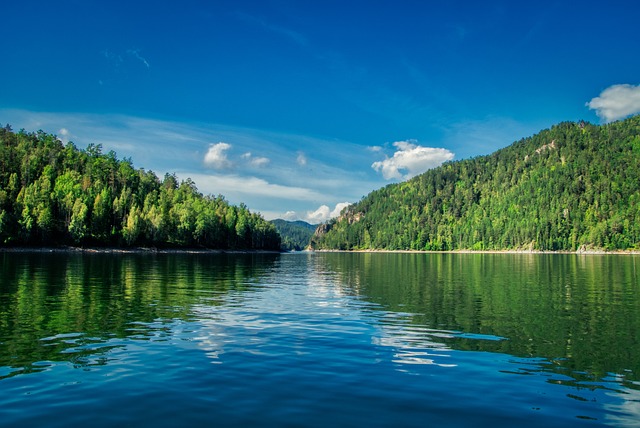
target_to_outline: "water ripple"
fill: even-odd
[[[450,264],[414,266],[412,257],[383,257],[398,269],[365,275],[373,259],[358,255],[283,255],[264,260],[254,257],[187,258],[171,257],[96,259],[55,264],[49,282],[34,286],[29,268],[4,275],[0,330],[0,418],[5,426],[276,426],[514,426],[572,426],[578,424],[611,424],[631,426],[640,409],[635,371],[597,375],[574,356],[579,354],[578,330],[562,339],[574,355],[550,355],[535,349],[547,343],[527,335],[536,331],[512,309],[514,282],[500,289],[468,282],[458,288],[455,281],[439,289],[442,275],[458,278],[466,270],[448,271]],[[434,277],[412,283],[406,272],[433,273]],[[503,299],[511,304],[495,309],[482,306]],[[600,328],[604,315],[590,320]],[[491,289],[490,297],[472,295]],[[344,260],[358,263],[344,267]],[[544,337],[551,344],[552,331]]]

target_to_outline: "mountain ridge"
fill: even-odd
[[[281,249],[285,251],[298,251],[305,250],[308,246],[311,238],[317,226],[301,220],[291,221],[280,219],[274,219],[269,222],[273,224],[280,235],[282,240]]]
[[[550,251],[624,250],[640,248],[640,137],[640,115],[602,126],[586,122],[563,122],[529,137],[523,138],[491,154],[457,161],[451,161],[404,182],[390,184],[374,191],[344,210],[340,217],[319,226],[311,242],[313,249],[362,250],[497,250]]]

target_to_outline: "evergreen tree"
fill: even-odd
[[[40,131],[36,133],[14,132],[9,125],[0,129],[0,245],[100,245],[119,246],[147,245],[165,247],[194,246],[221,249],[258,249],[279,250],[280,238],[274,226],[260,216],[250,212],[244,205],[235,208],[221,197],[204,196],[200,193],[191,178],[179,183],[175,175],[167,174],[162,181],[152,172],[134,168],[130,159],[118,160],[114,152],[103,154],[101,145],[89,145],[86,150],[78,150],[71,142],[65,145],[54,136]]]
[[[480,250],[515,249],[519,250],[640,249],[640,115],[622,121],[596,127],[585,122],[559,124],[489,155],[444,164],[408,181],[390,185],[369,194],[358,203],[350,206],[345,214],[323,226],[327,232],[313,238],[314,248],[337,249],[448,250],[467,249]]]

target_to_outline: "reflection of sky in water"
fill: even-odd
[[[195,305],[192,310],[199,319],[198,323],[204,327],[196,339],[209,357],[219,361],[222,355],[230,349],[253,354],[266,356],[287,352],[304,356],[314,351],[309,344],[325,346],[328,340],[337,340],[346,335],[351,341],[354,336],[361,336],[362,340],[373,335],[377,326],[369,321],[377,316],[377,312],[369,310],[370,304],[351,295],[335,282],[335,273],[317,271],[309,264],[304,264],[305,268],[284,279],[277,274],[259,279],[261,286],[250,293],[228,293],[222,306]]]
[[[416,325],[408,325],[403,314],[389,314],[382,321],[378,337],[373,337],[373,344],[388,347],[394,350],[393,362],[404,365],[424,364],[445,367],[456,367],[450,362],[446,362],[449,358],[448,349],[445,345],[433,340],[438,337],[452,337],[451,332],[435,330]],[[408,367],[400,370],[411,371]]]
[[[503,354],[457,350],[450,347],[456,339],[487,341],[501,341],[509,338],[433,328],[415,323],[415,314],[386,311],[379,305],[366,301],[351,288],[346,286],[335,272],[324,271],[311,261],[293,267],[299,270],[283,279],[277,272],[260,279],[260,285],[249,292],[231,292],[222,297],[221,306],[195,305],[192,310],[200,327],[192,339],[215,364],[238,364],[239,353],[262,360],[274,359],[273,370],[299,370],[299,377],[308,376],[309,366],[332,377],[364,366],[381,365],[409,375],[436,375],[440,381],[463,384],[473,383],[472,389],[492,388],[495,383],[505,381],[505,376],[515,378],[525,376],[527,380],[521,384],[523,399],[545,403],[555,400],[554,406],[566,404],[576,417],[588,420],[596,407],[604,406],[608,412],[606,422],[624,426],[639,426],[636,421],[640,414],[640,393],[623,385],[621,379],[588,384],[576,380],[569,371],[564,374],[554,371],[553,362],[538,358],[518,358]],[[528,409],[538,409],[537,404]],[[493,396],[499,394],[492,389]]]
[[[235,292],[226,295],[222,306],[195,305],[192,309],[199,319],[199,323],[204,327],[196,339],[202,348],[215,362],[222,363],[221,356],[229,348],[256,355],[269,355],[274,352],[275,342],[280,340],[278,353],[282,353],[285,348],[293,354],[304,355],[311,352],[308,342],[316,343],[323,340],[335,340],[334,347],[338,348],[347,341],[354,341],[354,335],[361,344],[369,347],[374,359],[384,358],[396,365],[397,370],[411,372],[412,365],[433,365],[443,367],[454,367],[458,365],[450,359],[450,348],[437,339],[463,338],[481,340],[503,340],[498,337],[434,329],[411,323],[412,314],[385,311],[379,305],[368,302],[342,283],[335,272],[321,270],[320,265],[310,262],[287,267],[300,270],[285,277],[276,275],[260,278],[260,287],[247,294]],[[374,347],[385,349],[389,352],[377,352]],[[370,357],[366,355],[358,355],[360,359]]]
[[[425,308],[402,304],[411,301],[403,294],[393,312],[381,297],[374,303],[357,275],[345,282],[345,273],[328,268],[312,256],[282,256],[265,274],[237,276],[230,280],[216,276],[198,278],[194,287],[167,287],[169,298],[163,300],[153,293],[142,303],[158,308],[148,316],[125,316],[119,331],[74,332],[72,322],[62,335],[49,332],[38,337],[35,357],[29,367],[0,367],[0,378],[4,378],[5,394],[13,401],[22,383],[36,385],[58,397],[65,392],[58,389],[74,383],[99,390],[122,387],[143,397],[150,391],[163,391],[169,404],[183,397],[182,407],[200,399],[203,409],[218,401],[239,414],[264,412],[263,403],[281,403],[291,400],[292,410],[305,409],[316,417],[337,411],[354,412],[364,409],[381,415],[406,417],[407,407],[413,410],[416,422],[439,412],[462,421],[465,411],[472,415],[513,416],[520,421],[535,415],[561,425],[556,420],[593,423],[640,427],[640,384],[629,382],[626,374],[601,379],[573,368],[559,360],[508,355],[510,351],[489,352],[485,349],[505,349],[516,340],[443,328],[430,328]],[[126,298],[136,298],[152,289],[142,279]],[[177,291],[183,292],[183,300],[176,300]],[[108,378],[107,384],[90,380]],[[78,309],[84,303],[78,295]]]
[[[612,386],[613,390],[607,392],[608,396],[614,399],[614,403],[605,403],[604,407],[608,412],[606,415],[607,422],[616,426],[633,427],[640,427],[640,382],[629,382],[636,389],[624,388],[620,388],[620,384],[623,380],[619,377],[614,377],[611,380],[613,384]],[[620,399],[619,403],[615,402]]]

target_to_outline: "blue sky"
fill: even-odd
[[[153,170],[159,176],[174,171],[181,179],[191,177],[203,193],[222,194],[233,203],[243,202],[268,218],[302,219],[317,223],[337,214],[340,208],[389,183],[401,181],[447,161],[487,154],[559,122],[582,119],[601,124],[640,112],[640,34],[637,29],[640,3],[629,1],[588,2],[444,1],[417,0],[309,1],[42,1],[23,0],[4,4],[0,38],[3,42],[0,63],[0,122],[31,131],[41,129],[83,148],[93,142],[132,159],[136,167]]]

